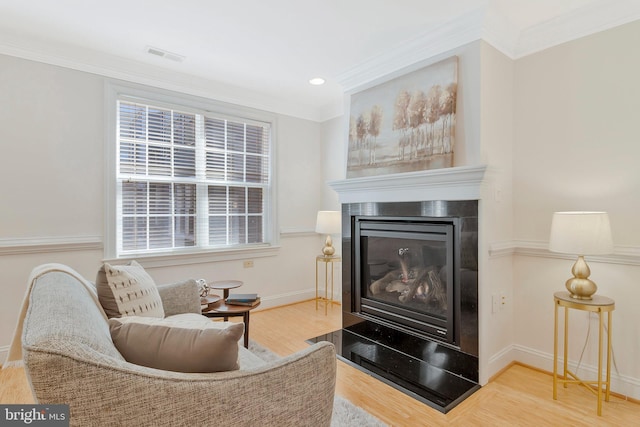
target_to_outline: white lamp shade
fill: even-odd
[[[553,214],[551,229],[549,250],[553,252],[566,253],[578,255],[589,255],[608,254],[613,252],[613,244],[610,226],[609,215],[605,212],[557,212]]]
[[[336,234],[340,233],[341,229],[341,216],[340,212],[336,211],[318,211],[317,215],[317,219],[315,231],[321,234]]]

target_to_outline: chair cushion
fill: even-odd
[[[168,317],[164,319],[133,316],[109,319],[109,324],[111,335],[115,346],[127,362],[158,369],[181,372],[200,373],[239,370],[238,353],[238,342],[244,331],[244,323],[214,322],[203,316],[192,313],[187,313]]]
[[[135,261],[131,261],[130,265],[119,265],[115,266],[105,263],[98,273],[96,280],[96,286],[100,302],[108,317],[137,316],[145,316],[163,318],[165,314],[160,296],[155,283],[142,266]]]

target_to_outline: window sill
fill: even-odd
[[[119,258],[105,259],[104,262],[115,264],[120,264],[135,260],[146,268],[154,268],[206,263],[249,259],[276,256],[281,246],[263,246],[258,247],[231,249],[226,249],[197,252],[183,253],[144,254],[125,256]]]

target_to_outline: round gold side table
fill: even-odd
[[[327,313],[327,308],[328,304],[333,304],[334,300],[334,264],[341,261],[341,257],[337,256],[326,256],[322,255],[316,257],[316,283],[315,294],[316,310],[318,310],[318,301],[323,300],[325,304],[325,316]],[[325,291],[324,298],[319,297],[319,267],[320,263],[324,263],[325,271]],[[329,276],[329,264],[331,267],[331,273],[330,277],[331,287],[331,298],[329,298],[328,290]]]
[[[567,291],[554,293],[554,358],[553,381],[553,399],[557,401],[557,384],[562,383],[566,388],[569,383],[581,384],[597,395],[597,413],[600,417],[602,413],[602,405],[603,385],[605,386],[604,399],[609,402],[610,391],[611,351],[611,332],[612,313],[615,308],[615,303],[613,299],[599,295],[594,295],[591,300],[573,299]],[[599,320],[598,345],[598,380],[583,380],[568,369],[568,353],[569,309],[579,310],[597,313]],[[563,373],[562,378],[558,378],[558,311],[560,307],[564,307]],[[608,314],[607,321],[606,380],[602,380],[603,356],[604,313]],[[593,385],[597,386],[597,390],[593,390]]]

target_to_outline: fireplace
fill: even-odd
[[[454,295],[459,295],[459,274],[454,274],[454,256],[459,243],[459,219],[455,218],[367,216],[352,216],[353,244],[353,267],[351,271],[355,312],[382,323],[389,323],[455,345],[459,339],[454,318],[459,300],[454,300]]]
[[[478,335],[478,200],[436,201],[415,202],[382,202],[346,203],[342,205],[343,285],[342,291],[343,329],[311,340],[329,340],[335,344],[340,358],[413,397],[445,413],[479,388]]]

